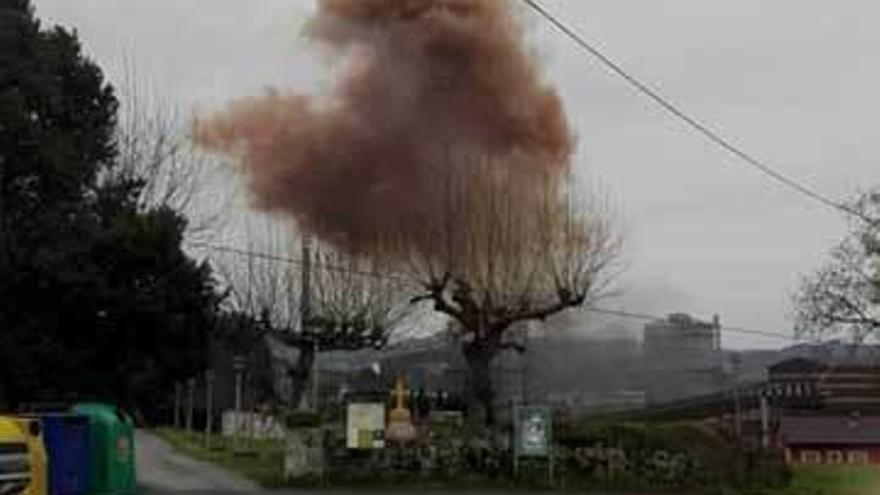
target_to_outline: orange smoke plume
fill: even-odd
[[[484,157],[496,172],[518,171],[522,177],[566,174],[574,144],[559,96],[540,77],[537,63],[526,50],[522,31],[507,0],[319,0],[317,14],[308,22],[304,36],[331,47],[343,68],[328,96],[310,96],[278,92],[233,102],[226,110],[197,124],[196,139],[203,147],[238,157],[247,176],[256,208],[292,215],[301,227],[349,251],[369,249],[383,237],[421,231],[443,221],[443,198],[435,192],[443,177],[466,177],[474,173],[474,161],[455,157]],[[480,181],[490,187],[503,187],[504,181]],[[481,187],[471,187],[472,194],[483,194]]]

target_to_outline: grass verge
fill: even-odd
[[[210,448],[206,447],[203,434],[189,433],[178,430],[163,428],[154,431],[158,436],[169,443],[180,452],[196,459],[212,463],[250,480],[266,488],[278,488],[284,485],[283,461],[284,457],[283,442],[274,440],[249,440],[241,439],[237,443],[231,439],[222,437],[218,435],[212,436]]]
[[[770,492],[766,495],[880,495],[880,467],[874,466],[805,466],[795,468],[793,480],[789,487],[781,490]]]

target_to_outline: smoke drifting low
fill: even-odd
[[[475,175],[517,177],[516,195],[529,195],[527,184],[537,176],[552,177],[566,174],[574,144],[559,96],[541,80],[536,62],[526,51],[522,31],[507,0],[319,0],[318,12],[305,28],[305,37],[329,46],[342,65],[337,81],[328,95],[312,96],[278,92],[233,102],[225,111],[198,124],[197,141],[206,148],[238,157],[247,176],[256,207],[293,216],[301,227],[341,247],[356,251],[369,249],[383,237],[413,234],[413,238],[443,222],[448,200],[436,191],[450,177],[463,177],[480,187],[467,187],[468,195],[494,194],[486,188],[511,188],[511,180],[472,180]],[[517,199],[526,207],[531,203],[526,196]]]

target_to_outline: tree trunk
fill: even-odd
[[[304,345],[298,349],[300,354],[295,365],[288,370],[288,375],[291,381],[291,391],[288,405],[291,410],[298,409],[309,386],[309,382],[315,361],[315,353],[313,347],[309,345]]]
[[[495,423],[494,404],[494,392],[491,373],[491,364],[495,354],[491,349],[479,342],[463,344],[463,353],[468,366],[466,387],[467,413],[468,424],[472,434],[485,438]]]

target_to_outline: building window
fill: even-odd
[[[850,464],[862,465],[869,464],[869,456],[868,452],[864,451],[849,451],[847,454],[847,462]]]
[[[829,451],[826,455],[826,462],[829,464],[843,464],[845,459],[843,451]]]
[[[800,462],[804,464],[820,464],[822,461],[822,456],[820,452],[811,450],[805,450],[800,452]]]

